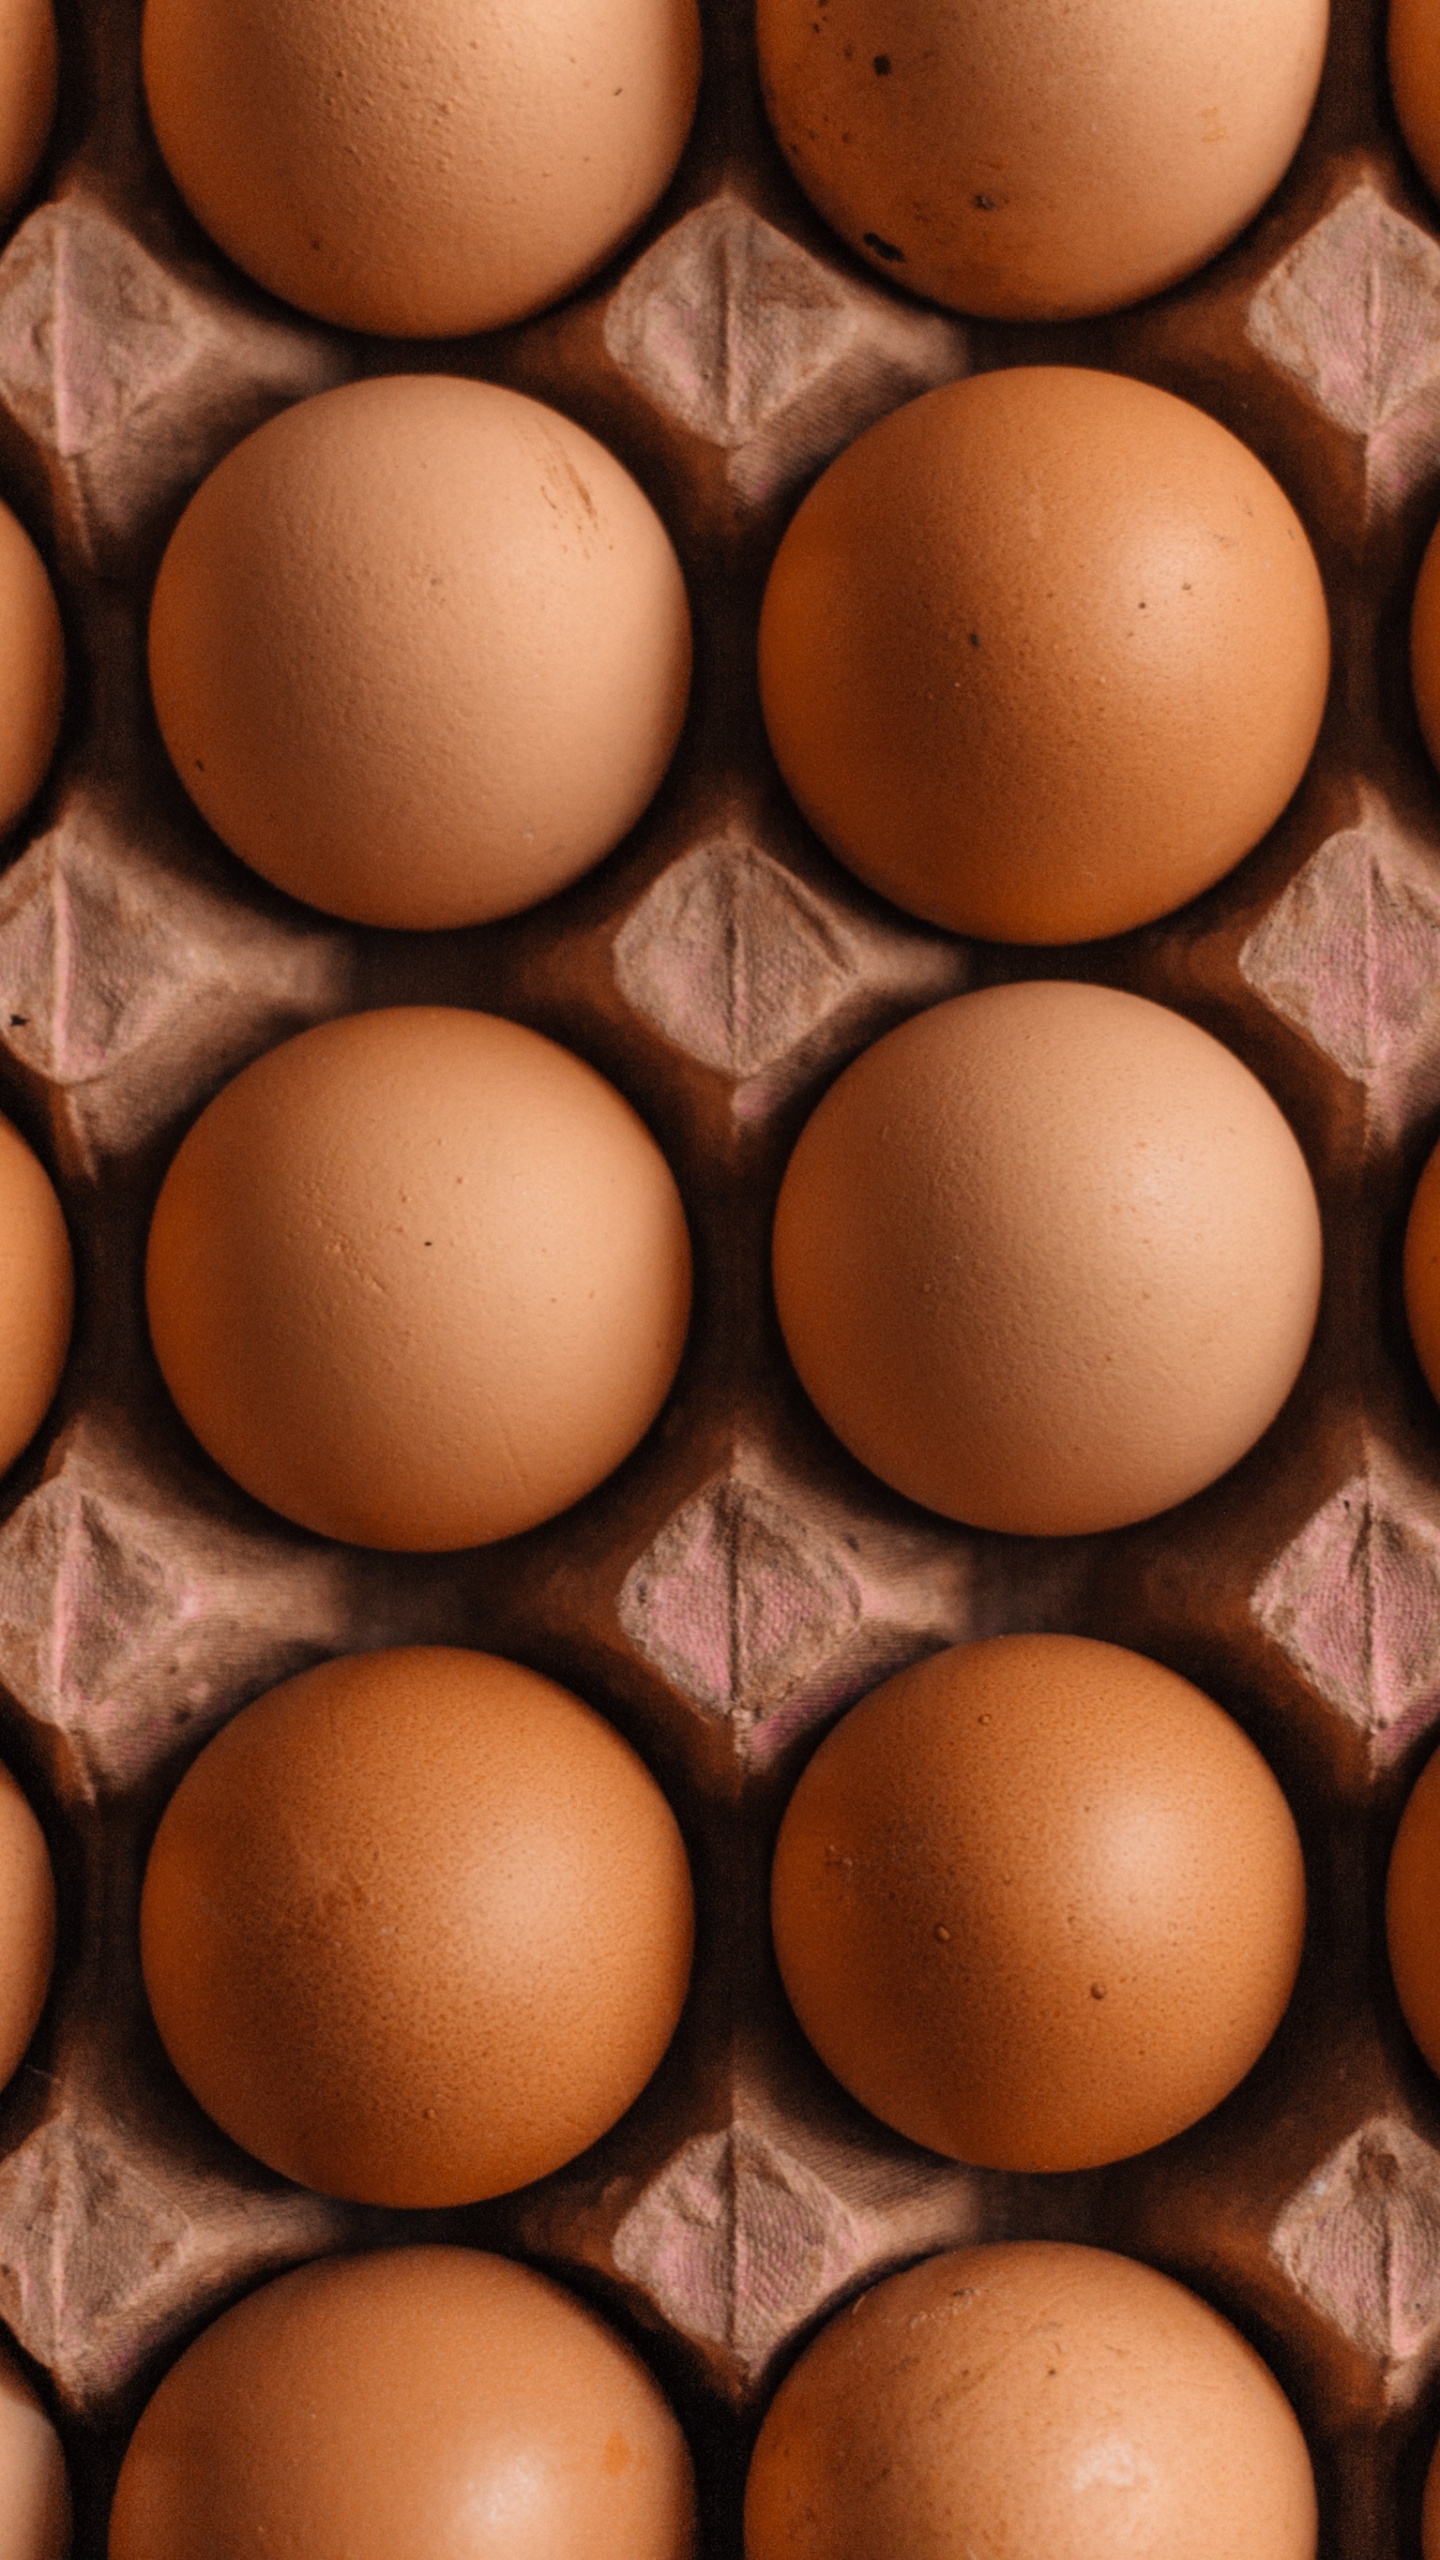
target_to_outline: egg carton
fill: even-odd
[[[1405,156],[1387,93],[1381,0],[1337,0],[1320,103],[1285,183],[1238,242],[1189,283],[1123,315],[1054,327],[969,323],[916,302],[853,259],[800,195],[765,124],[744,0],[709,0],[700,116],[674,185],[624,257],[560,309],[476,340],[403,346],[316,326],[247,285],[186,214],[150,138],[140,93],[138,0],[63,5],[61,115],[29,209],[0,251],[0,487],[40,541],[62,597],[71,673],[60,756],[0,881],[0,1101],[56,1172],[77,1249],[81,1309],[70,1362],[47,1431],[7,1480],[0,1530],[0,1745],[45,1819],[60,1884],[60,1956],[46,2022],[0,2106],[0,2309],[62,2431],[78,2501],[77,2560],[102,2560],[112,2479],[139,2408],[181,2346],[266,2274],[338,2248],[445,2238],[501,2249],[558,2274],[632,2339],[675,2402],[699,2467],[704,2560],[737,2560],[747,2452],[778,2376],[833,2308],[884,2273],[948,2244],[1017,2235],[1100,2242],[1167,2269],[1221,2308],[1268,2358],[1303,2421],[1318,2474],[1324,2560],[1417,2560],[1421,2480],[1440,2425],[1440,2092],[1402,2026],[1383,1954],[1383,1872],[1399,1808],[1440,1721],[1440,1422],[1408,1345],[1398,1280],[1402,1222],[1440,1113],[1440,799],[1408,693],[1407,601],[1440,500],[1440,215]],[[757,605],[777,540],[816,470],[879,415],[965,371],[1038,360],[1104,366],[1180,392],[1244,438],[1300,508],[1325,575],[1338,665],[1322,739],[1297,800],[1240,869],[1175,918],[1062,953],[971,945],[901,918],[834,865],[783,793],[764,741],[754,672]],[[274,1680],[335,1652],[416,1640],[481,1645],[551,1674],[603,1709],[661,1777],[691,1849],[700,1911],[695,1987],[671,2053],[631,2113],[579,2161],[519,2194],[457,2213],[391,2213],[330,2202],[269,2175],[203,2118],[162,2055],[139,1983],[138,1877],[162,1804],[209,1732]],[[1258,1072],[1301,1136],[1324,1207],[1328,1266],[1318,1339],[1282,1419],[1227,1479],[1164,1517],[1102,1537],[1030,1541],[968,1532],[905,1504],[850,1461],[806,1402],[785,1359],[767,1283],[768,1232],[781,1170],[808,1109],[845,1061],[905,1015],[966,987],[1055,974],[1133,989],[1189,1014]],[[208,835],[163,756],[144,681],[144,617],[162,544],[194,485],[240,436],[288,402],[361,374],[439,369],[507,384],[556,405],[608,444],[653,498],[681,554],[696,618],[698,683],[680,754],[645,820],[600,869],[533,913],[473,931],[410,936],[339,926],[272,893]],[[674,1393],[643,1447],[575,1511],[499,1548],[443,1557],[364,1555],[295,1530],[241,1496],[191,1443],[161,1387],[142,1320],[142,1239],[161,1175],[184,1128],[238,1066],[302,1025],[366,1006],[422,1001],[491,1008],[559,1038],[610,1076],[656,1131],[680,1182],[698,1253],[695,1322]],[[1151,1652],[1224,1702],[1263,1748],[1297,1813],[1310,1876],[1311,1922],[1297,1994],[1270,2051],[1217,2112],[1155,2153],[1082,2175],[978,2173],[917,2150],[853,2105],[803,2044],[781,1993],[766,1926],[768,1864],[781,1808],[817,1732],[884,1675],[946,1642],[1016,1630],[1072,1630]]]

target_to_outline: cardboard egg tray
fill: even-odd
[[[60,756],[0,879],[0,1100],[56,1172],[78,1251],[80,1322],[56,1408],[0,1503],[0,1745],[45,1819],[61,1889],[56,1990],[29,2059],[0,2100],[0,2310],[63,2431],[79,2505],[77,2560],[102,2560],[110,2485],[136,2413],[176,2351],[230,2300],[280,2268],[338,2248],[449,2237],[518,2254],[572,2284],[634,2341],[679,2408],[701,2476],[704,2560],[737,2560],[747,2450],[778,2374],[833,2306],[897,2265],[960,2240],[1034,2234],[1105,2243],[1175,2273],[1232,2317],[1269,2360],[1301,2416],[1318,2470],[1326,2560],[1418,2560],[1420,2483],[1440,2425],[1440,2089],[1406,2038],[1383,1959],[1383,1874],[1397,1813],[1440,1719],[1440,1422],[1406,1340],[1397,1266],[1409,1194],[1440,1123],[1440,803],[1407,688],[1408,597],[1440,499],[1440,214],[1405,157],[1387,95],[1381,0],[1338,0],[1322,97],[1293,170],[1251,230],[1191,283],[1127,315],[1062,328],[973,325],[914,302],[857,264],[799,195],[763,120],[746,0],[712,0],[699,121],[671,193],[619,263],[561,309],[491,337],[433,345],[365,340],[313,325],[245,283],[187,217],[150,141],[138,81],[139,0],[62,0],[62,105],[53,145],[0,261],[0,488],[41,542],[63,600],[71,673]],[[769,557],[815,471],[882,412],[963,371],[1040,359],[1120,369],[1197,401],[1254,447],[1302,512],[1328,584],[1337,666],[1320,748],[1285,819],[1228,880],[1175,918],[1108,943],[1054,953],[969,945],[908,921],[855,885],[812,839],[778,783],[758,717],[754,628]],[[160,2051],[139,1984],[135,1907],[147,1841],[176,1778],[217,1723],[279,1677],[334,1652],[424,1639],[493,1648],[558,1677],[607,1713],[660,1774],[690,1845],[700,1910],[696,1984],[672,2052],[629,2116],[581,2160],[519,2195],[455,2214],[389,2214],[331,2203],[269,2176],[202,2118]],[[1036,1542],[966,1532],[904,1503],[851,1463],[807,1404],[785,1361],[767,1283],[767,1230],[784,1159],[814,1099],[849,1057],[906,1014],[961,989],[1023,974],[1133,987],[1200,1021],[1261,1075],[1301,1135],[1324,1206],[1329,1266],[1317,1344],[1281,1420],[1227,1480],[1164,1518],[1104,1537]],[[161,545],[191,489],[237,438],[284,404],[360,373],[444,369],[507,383],[560,407],[611,446],[655,500],[681,552],[697,623],[696,695],[677,763],[640,828],[600,870],[533,914],[476,931],[413,936],[345,928],[272,893],[208,836],[161,751],[144,681],[144,616]],[[142,1321],[142,1241],[158,1182],[182,1131],[238,1065],[312,1020],[412,1000],[496,1009],[567,1042],[614,1080],[655,1129],[681,1184],[698,1252],[694,1329],[663,1418],[623,1469],[569,1515],[500,1548],[438,1558],[374,1556],[322,1542],[261,1511],[200,1455],[162,1391]],[[1030,1628],[1087,1632],[1155,1654],[1221,1699],[1268,1754],[1301,1823],[1312,1911],[1299,1989],[1272,2049],[1218,2112],[1157,2152],[1083,2176],[978,2174],[913,2148],[852,2105],[803,2045],[778,1987],[765,1914],[778,1813],[817,1732],[883,1675],[947,1641]]]

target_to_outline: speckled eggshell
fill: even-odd
[[[1006,319],[1051,319],[1115,309],[1172,284],[1214,256],[1245,226],[1278,184],[1300,141],[1318,86],[1329,24],[1326,0],[1052,0],[956,0],[940,11],[920,0],[759,0],[762,73],[770,118],[795,174],[837,232],[893,281],[965,311]]]
[[[199,2103],[243,2146],[298,2183],[367,2202],[418,2208],[474,2201],[530,2182],[582,2151],[625,2112],[660,2062],[686,1997],[693,1929],[689,1867],[673,1814],[642,1762],[608,1723],[555,1683],[497,1657],[445,1648],[405,1648],[338,1659],[294,1678],[248,1707],[203,1750],[167,1806],[147,1866],[140,1921],[145,1982],[162,2042]]]
[[[1314,2560],[1317,2525],[1314,2480],[1302,2432],[1273,2375],[1231,2326],[1197,2297],[1152,2269],[1106,2251],[1041,2242],[961,2249],[930,2259],[875,2287],[829,2322],[782,2385],[763,2424],[746,2495],[746,2560],[1011,2560]]]
[[[690,2560],[694,2545],[694,2488],[689,2455],[675,2418],[638,2358],[588,2308],[528,2269],[476,2251],[420,2246],[311,2265],[263,2286],[203,2331],[167,2375],[142,2414],[123,2462],[109,2531],[109,2560],[383,2560]]]
[[[249,1066],[210,1103],[182,1143],[157,1200],[147,1252],[147,1300],[154,1347],[171,1394],[202,1445],[246,1490],[303,1526],[366,1546],[443,1551],[506,1537],[564,1510],[616,1468],[651,1424],[671,1384],[689,1320],[690,1254],[684,1213],[666,1160],[629,1104],[586,1063],[538,1034],[492,1015],[419,1006],[351,1016],[302,1033]]]
[[[7,2083],[21,2062],[41,2015],[49,1989],[55,1944],[56,1912],[53,1873],[44,1835],[29,1802],[10,1773],[0,1765],[0,2087]],[[6,2559],[0,2538],[0,2560]]]
[[[779,1317],[800,1380],[841,1441],[882,1479],[920,1503],[977,1527],[1065,1535],[1118,1526],[1168,1509],[1220,1476],[1261,1436],[1291,1391],[1312,1335],[1322,1274],[1319,1211],[1301,1149],[1271,1097],[1234,1055],[1183,1017],[1132,994],[1092,985],[1040,982],[994,987],[917,1015],[863,1053],[826,1094],[801,1135],[783,1179],[772,1257]]]
[[[69,1346],[74,1302],[73,1260],[65,1220],[48,1174],[12,1125],[0,1117],[0,1355],[0,1469],[8,1467],[32,1438],[55,1394]]]
[[[348,385],[291,407],[233,448],[190,501],[164,554],[150,611],[149,666],[157,719],[180,778],[211,826],[243,860],[289,894],[361,923],[434,929],[484,921],[547,898],[609,853],[639,817],[659,785],[683,725],[690,673],[690,624],[683,578],[664,526],[634,480],[604,447],[558,412],[506,388],[447,377],[394,376]]]
[[[701,48],[696,0],[408,0],[404,10],[363,0],[147,0],[144,23],[145,88],[160,150],[193,212],[222,248],[263,285],[306,310],[351,328],[402,336],[455,336],[513,321],[567,294],[610,258],[663,193],[682,151],[696,104]]]
[[[71,2545],[71,2506],[64,2458],[55,2430],[11,2357],[0,2349],[0,2560],[65,2560]]]
[[[806,816],[842,862],[897,905],[959,932],[1024,943],[1066,942],[1113,934],[1170,911],[1219,880],[1266,833],[1295,791],[1315,744],[1327,694],[1330,637],[1322,583],[1304,528],[1279,486],[1251,451],[1201,410],[1145,383],[1076,367],[1016,367],[949,384],[894,412],[847,449],[809,493],[783,539],[765,592],[759,667],[767,729],[784,777]]]
[[[0,0],[0,224],[9,221],[28,185],[48,139],[55,108],[58,68],[56,28],[50,0]]]
[[[0,833],[13,827],[42,783],[55,748],[63,704],[65,673],[64,644],[58,608],[45,566],[26,532],[8,508],[0,504],[0,698],[6,709],[0,728]]]
[[[1136,1653],[1074,1636],[1013,1636],[951,1649],[895,1676],[844,1716],[809,1763],[785,1813],[774,1864],[772,1908],[779,1969],[802,2027],[831,2070],[866,2107],[917,2142],[979,2166],[1032,2172],[1088,2168],[1151,2148],[1196,2121],[1238,2084],[1267,2044],[1289,2002],[1306,1922],[1303,1861],[1292,1815],[1265,1761],[1236,1724],[1190,1683]]]
[[[1440,194],[1440,24],[1428,0],[1390,0],[1388,48],[1391,85],[1395,106],[1407,144],[1432,192]]]

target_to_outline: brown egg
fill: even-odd
[[[48,1992],[55,1946],[55,1889],[48,1849],[40,1824],[15,1779],[0,1765],[0,2086],[9,2081],[20,2063],[41,2016]],[[1,2536],[0,2560],[6,2560]]]
[[[371,2203],[421,2208],[470,2202],[528,2184],[584,2150],[624,2113],[653,2073],[673,2033],[687,1990],[693,1930],[689,1867],[673,1814],[642,1762],[607,1722],[550,1680],[489,1655],[428,1646],[349,1656],[297,1676],[246,1708],[200,1753],[165,1810],[146,1869],[140,1934],[146,1985],[160,2038],[197,2101],[244,2147],[299,2184]]]
[[[1405,1806],[1391,1855],[1387,1893],[1387,1933],[1390,1962],[1399,2000],[1409,2028],[1432,2070],[1440,2072],[1440,1754],[1428,1760]]]
[[[801,184],[849,244],[895,281],[965,311],[1009,319],[1050,319],[1115,309],[1172,284],[1214,256],[1248,223],[1280,181],[1310,116],[1325,54],[1329,10],[1319,0],[1051,0],[951,0],[941,12],[920,0],[758,0],[762,75],[771,121]]]
[[[1440,25],[1428,0],[1389,0],[1389,65],[1394,102],[1404,137],[1431,191],[1440,193]]]
[[[56,29],[50,0],[0,0],[0,222],[8,222],[27,188],[49,136],[55,106],[58,68]]]
[[[689,2455],[676,2420],[643,2365],[596,2315],[546,2279],[500,2258],[465,2249],[418,2246],[309,2265],[262,2286],[204,2330],[168,2373],[141,2416],[122,2466],[110,2525],[109,2560],[247,2560],[260,2553],[303,2560],[690,2560],[694,2544],[694,2489]]]
[[[1088,2168],[1151,2148],[1207,2114],[1252,2068],[1287,2008],[1306,1922],[1303,1859],[1288,1804],[1265,1762],[1237,1725],[1189,1682],[1133,1652],[1071,1636],[1014,1636],[950,1649],[894,1677],[845,1715],[807,1766],[783,1819],[771,1887],[775,1944],[786,1990],[807,2037],[849,2092],[908,2138],[978,2166],[1031,2172]]]
[[[1411,623],[1411,666],[1413,687],[1420,724],[1433,762],[1440,766],[1440,527],[1436,528],[1426,549],[1415,593]],[[1437,73],[1440,73],[1440,42],[1437,42]],[[1440,123],[1436,140],[1440,143]]]
[[[645,1127],[612,1086],[571,1053],[521,1026],[482,1014],[419,1006],[352,1016],[302,1033],[243,1070],[209,1106],[185,1138],[162,1187],[148,1242],[147,1295],[154,1350],[176,1404],[209,1454],[258,1500],[323,1535],[394,1549],[445,1550],[504,1538],[562,1511],[613,1471],[649,1427],[671,1385],[689,1318],[690,1256],[684,1215],[669,1168]]]
[[[65,2560],[70,2548],[71,2509],[64,2458],[55,2430],[11,2357],[0,2349],[0,2560]]]
[[[0,1117],[0,1230],[5,1242],[0,1268],[0,1469],[7,1468],[31,1439],[54,1396],[69,1347],[74,1293],[72,1256],[63,1214],[47,1173],[13,1126]]]
[[[1414,1346],[1432,1394],[1440,1399],[1440,1145],[1436,1146],[1426,1163],[1411,1206],[1404,1245],[1403,1280],[1407,1316]]]
[[[289,894],[359,922],[416,929],[486,921],[546,898],[608,854],[640,816],[661,781],[685,718],[691,637],[683,579],[664,527],[635,482],[594,438],[542,404],[492,385],[441,377],[380,377],[329,392],[284,411],[234,448],[190,501],[163,558],[150,614],[150,673],[159,726],[181,779],[208,821],[242,859]]]
[[[747,2485],[746,2560],[1022,2560],[1313,2560],[1318,2526],[1313,2476],[1301,2429],[1271,2373],[1229,2324],[1190,2292],[1146,2266],[1094,2248],[1040,2242],[960,2249],[930,2259],[878,2285],[829,2322],[782,2384],[763,2425]]]
[[[859,1460],[908,1497],[975,1526],[1037,1535],[1112,1528],[1166,1510],[1224,1473],[1266,1429],[1294,1385],[1313,1331],[1322,1270],[1319,1213],[1301,1149],[1266,1091],[1229,1051],[1179,1015],[1131,994],[1084,984],[1040,983],[990,988],[915,1016],[863,1054],[823,1098],[797,1143],[780,1192],[772,1248],[779,1318],[800,1379],[832,1429]]]
[[[401,12],[378,0],[227,0],[147,0],[143,27],[145,87],[159,145],[187,203],[212,236],[252,277],[303,309],[351,328],[411,337],[466,334],[520,318],[564,296],[611,258],[665,190],[687,137],[698,90],[700,43],[696,0],[409,0]]]
[[[0,832],[14,827],[43,781],[55,747],[62,712],[65,672],[63,638],[57,605],[46,569],[30,538],[9,509],[0,504],[0,696],[7,710],[0,732]]]
[[[955,931],[1032,944],[1093,939],[1165,914],[1219,880],[1268,830],[1295,791],[1316,740],[1328,688],[1329,636],[1323,588],[1301,521],[1256,456],[1202,411],[1144,383],[1069,367],[992,372],[941,388],[891,414],[841,455],[806,498],[780,545],[763,604],[759,662],[765,719],[782,773],[805,814],[840,860],[898,905]]]

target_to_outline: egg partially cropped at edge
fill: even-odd
[[[968,313],[1011,320],[1054,320],[1117,309],[1178,282],[1226,247],[1276,189],[1298,145],[1316,95],[1327,44],[1327,0],[1071,0],[948,0],[759,0],[760,65],[771,123],[798,180],[842,238],[892,281]]]
[[[0,224],[8,222],[30,181],[48,139],[55,110],[58,70],[56,26],[50,0],[0,0]]]
[[[411,0],[400,10],[381,0],[252,0],[147,0],[143,28],[144,85],[159,147],[192,213],[248,275],[302,309],[348,328],[414,338],[465,335],[520,319],[571,292],[614,254],[667,187],[689,132],[698,93],[701,34],[694,0]]]

